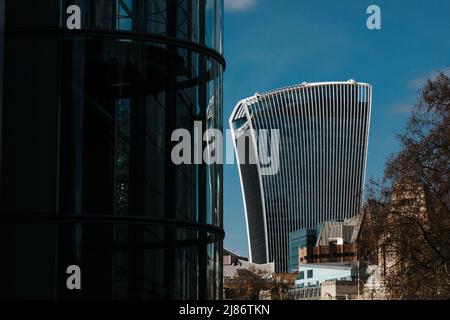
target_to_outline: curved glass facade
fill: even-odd
[[[364,186],[371,106],[371,85],[350,81],[309,84],[304,84],[254,96],[240,102],[236,107],[230,119],[230,123],[236,144],[242,139],[247,139],[249,130],[253,129],[256,133],[246,151],[258,158],[260,154],[259,143],[256,139],[259,130],[280,130],[280,165],[279,172],[268,172],[274,174],[262,175],[261,165],[245,163],[240,149],[236,148],[240,164],[239,168],[245,206],[251,259],[256,263],[275,262],[277,272],[289,272],[289,233],[301,229],[313,229],[320,223],[325,221],[349,218],[359,213]],[[269,163],[264,158],[259,163]]]
[[[212,128],[222,130],[222,97],[224,60],[222,56],[222,0],[60,0],[48,1],[6,0],[4,84],[1,135],[0,248],[3,254],[0,272],[9,276],[2,285],[0,297],[24,298],[183,299],[214,299],[222,297],[222,241],[224,236],[222,212],[222,166],[205,164],[174,166],[170,156],[175,143],[171,141],[172,131],[184,128],[194,135],[194,122],[202,121],[204,130]],[[82,269],[82,290],[68,291],[66,267],[77,264]],[[74,12],[68,8],[74,5],[80,7],[79,24],[73,31],[68,24]]]

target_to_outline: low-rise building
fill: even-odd
[[[364,219],[364,215],[358,215],[356,217],[342,221],[333,221],[322,223],[317,240],[313,247],[311,245],[299,247],[299,265],[312,263],[316,264],[321,263],[348,262],[356,262],[361,260],[362,251],[358,245],[361,227]]]
[[[326,281],[319,285],[312,286],[293,289],[288,291],[287,297],[291,300],[354,300],[362,298],[358,294],[358,284],[356,281],[336,280],[331,281]]]
[[[330,263],[328,264],[310,264],[300,265],[298,275],[295,284],[296,288],[302,288],[319,286],[323,283],[329,281],[337,280],[342,281],[352,281],[356,279],[358,274],[358,267],[356,263]]]
[[[251,263],[247,261],[238,260],[236,264],[228,265],[224,264],[223,273],[224,283],[230,283],[234,281],[231,281],[241,277],[242,271],[250,271],[256,274],[261,275],[262,278],[269,278],[273,276],[275,272],[275,264],[273,263],[263,264],[263,265]]]
[[[358,283],[354,281],[339,281],[333,280],[335,281],[327,281],[321,284],[321,300],[353,300],[360,299],[360,296],[358,294]]]
[[[235,265],[239,263],[239,261],[248,261],[248,257],[244,257],[237,253],[231,250],[224,248],[223,251],[223,264],[224,266],[228,266]]]
[[[289,249],[290,259],[289,272],[298,272],[299,261],[299,253],[304,254],[301,250],[303,248],[307,249],[314,247],[317,240],[318,231],[321,229],[302,229],[289,233]]]
[[[287,295],[289,300],[321,300],[321,286],[310,286],[312,287],[298,288],[297,288],[289,290]]]
[[[272,263],[261,265],[248,262],[246,257],[242,257],[238,254],[228,249],[224,249],[223,266],[223,283],[224,293],[223,295],[225,299],[248,299],[253,298],[254,294],[252,292],[261,288],[266,288],[273,279],[275,271],[275,265]]]

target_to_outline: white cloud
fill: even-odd
[[[251,8],[256,4],[256,0],[225,0],[225,10],[232,11],[245,11]]]
[[[415,90],[419,90],[423,88],[426,84],[429,79],[435,79],[438,75],[440,72],[444,72],[446,74],[450,76],[450,68],[448,68],[441,70],[433,71],[424,76],[413,79],[410,83],[410,87]]]
[[[405,116],[409,116],[411,113],[414,107],[414,103],[398,103],[391,105],[388,109],[390,113],[390,114],[394,115]]]
[[[417,99],[417,95],[426,84],[429,79],[435,79],[441,71],[449,76],[450,76],[450,68],[448,67],[442,69],[429,72],[413,79],[408,83],[408,89],[414,91],[413,95],[411,91],[411,98]],[[413,110],[416,103],[413,99],[409,99],[409,101],[400,101],[389,106],[388,108],[390,115],[403,116],[409,116]]]

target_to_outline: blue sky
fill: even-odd
[[[382,178],[385,160],[399,149],[396,135],[402,132],[408,115],[418,96],[418,91],[422,83],[439,70],[450,70],[450,0],[373,1],[357,0],[225,0],[226,9],[224,34],[227,65],[225,76],[225,103],[224,108],[225,128],[228,128],[228,119],[233,108],[238,101],[255,93],[304,82],[354,80],[372,84],[374,96],[367,170],[367,178]],[[244,255],[248,254],[245,218],[237,166],[227,165],[224,170],[224,214],[226,235],[225,246]],[[369,31],[366,26],[367,8],[373,4],[379,5],[382,13],[382,30]]]

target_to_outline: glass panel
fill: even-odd
[[[37,261],[38,270],[25,281],[40,277],[47,285],[32,287],[36,292],[28,293],[26,286],[12,287],[9,280],[2,294],[36,298],[137,299],[213,299],[221,296],[222,218],[222,171],[220,165],[188,164],[177,166],[172,162],[171,153],[174,146],[171,136],[175,129],[186,129],[193,135],[195,122],[202,122],[202,128],[222,129],[222,66],[204,51],[174,40],[193,40],[202,46],[206,36],[215,37],[215,11],[208,11],[210,21],[206,27],[206,2],[187,0],[174,1],[156,0],[60,0],[62,12],[55,12],[54,18],[65,30],[66,6],[77,5],[81,7],[82,31],[64,32],[49,27],[45,36],[37,35],[33,25],[18,36],[11,32],[9,57],[11,70],[18,70],[17,79],[24,81],[31,94],[22,95],[12,89],[9,98],[8,121],[3,128],[11,131],[7,152],[1,154],[12,170],[2,172],[1,213],[31,214],[42,217],[42,221],[18,223],[9,229],[0,224],[0,239],[15,242],[6,250],[12,258],[2,269],[14,274],[14,266],[25,265],[25,255]],[[73,264],[79,265],[83,271],[83,290],[79,292],[66,290],[66,267]],[[23,55],[14,56],[13,51],[24,52],[23,48],[36,48],[38,52],[23,61]],[[33,117],[22,117],[26,109]],[[26,193],[28,202],[21,200]],[[36,76],[28,76],[31,69]]]
[[[63,0],[63,8],[73,5],[78,5],[82,10],[82,30],[91,30],[128,31],[153,34],[161,36],[168,36],[204,45],[215,50],[221,54],[223,53],[222,29],[223,25],[223,0],[205,0],[205,6],[201,6],[202,1],[194,0],[179,0],[175,1],[169,0]],[[61,17],[61,27],[65,28],[66,14],[63,10]]]

